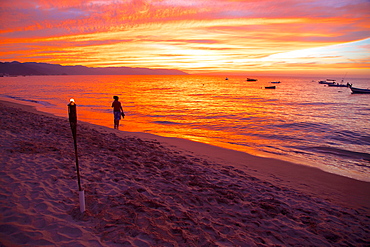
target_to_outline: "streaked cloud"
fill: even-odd
[[[369,73],[370,47],[370,2],[365,0],[329,1],[309,0],[305,1],[293,0],[276,1],[266,0],[239,1],[235,0],[123,0],[100,1],[96,0],[79,1],[75,0],[57,1],[13,0],[15,1],[0,1],[0,61],[35,61],[72,65],[79,64],[87,66],[123,66],[161,68],[176,68],[190,73],[201,72],[225,72],[311,70],[329,69],[334,71],[346,69],[361,73]]]

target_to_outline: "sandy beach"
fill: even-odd
[[[258,157],[244,153],[186,140],[162,137],[144,133],[130,133],[78,121],[77,138],[81,179],[86,198],[86,211],[82,214],[79,209],[78,192],[73,141],[68,119],[38,112],[30,106],[0,101],[1,124],[0,147],[1,157],[0,184],[0,246],[223,246],[370,246],[370,183],[330,174],[317,169],[268,158]]]

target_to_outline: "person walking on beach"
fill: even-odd
[[[123,109],[122,108],[121,103],[118,96],[113,96],[114,101],[113,101],[112,105],[114,117],[114,128],[117,129],[119,128],[119,122],[123,113]]]

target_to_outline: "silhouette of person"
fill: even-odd
[[[113,96],[114,101],[113,101],[112,105],[114,117],[114,128],[117,129],[119,128],[119,122],[121,118],[122,112],[123,114],[123,110],[121,104],[121,103],[118,96]]]

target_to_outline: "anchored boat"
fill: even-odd
[[[351,89],[353,94],[370,94],[370,89],[367,89],[355,88],[351,86],[350,85],[350,89]]]

